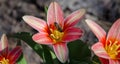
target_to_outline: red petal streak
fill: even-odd
[[[38,33],[34,35],[32,36],[34,37],[32,37],[34,41],[40,44],[53,44],[53,42],[47,33]]]
[[[0,51],[0,57],[1,59],[5,57],[5,59],[8,55],[9,51],[8,52],[8,47],[4,49],[5,50]]]
[[[62,42],[61,43],[53,45],[53,48],[56,55],[59,60],[63,63],[65,63],[68,59],[68,51],[67,44]]]
[[[56,22],[61,25],[62,28],[64,17],[63,16],[63,12],[61,8],[58,3],[54,2],[52,2],[49,7],[48,10],[47,15],[47,19],[48,25],[53,25],[54,23],[55,22]]]
[[[110,58],[109,63],[110,64],[120,64],[120,61],[118,60],[111,60]]]
[[[97,43],[92,46],[92,49],[97,56],[102,58],[109,59],[110,59],[109,55],[107,53],[104,48],[102,43],[100,42]]]
[[[85,12],[85,10],[83,9],[79,9],[81,10],[78,10],[74,12],[67,17],[66,18],[64,21],[65,23],[64,24],[65,28],[73,26],[80,21],[80,19],[84,16]]]
[[[107,40],[109,40],[111,38],[116,39],[120,41],[120,19],[118,19],[112,26],[108,33]],[[113,39],[113,41],[114,41],[114,40]]]
[[[101,61],[101,64],[109,64],[109,60],[108,59],[100,58],[99,56],[99,60]]]
[[[86,22],[92,31],[96,36],[99,40],[99,41],[103,43],[105,40],[106,36],[106,32],[97,24],[91,20],[87,19]]]
[[[63,41],[68,42],[76,40],[80,38],[83,34],[83,32],[80,28],[70,27],[71,28],[67,28],[64,32],[65,33],[63,39]]]
[[[40,32],[40,31],[44,31],[48,30],[48,28],[46,22],[44,20],[37,18],[33,16],[29,16],[25,15],[27,16],[23,16],[24,21],[29,24],[29,25],[35,29]]]
[[[14,64],[20,56],[22,52],[22,50],[20,46],[18,46],[14,48],[9,54],[7,58],[10,60],[11,64]]]

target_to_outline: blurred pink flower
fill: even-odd
[[[22,48],[21,50],[20,46],[15,47],[12,51],[9,51],[8,48],[8,42],[7,38],[5,34],[3,34],[1,38],[0,47],[0,64],[16,64],[17,59],[19,58],[22,52]]]
[[[120,64],[120,19],[117,20],[110,29],[108,33],[108,35],[106,35],[106,33],[99,25],[92,21],[87,19],[86,22],[96,36],[99,40],[99,42],[98,42],[92,46],[92,49],[97,56],[101,58],[100,59],[102,63],[103,64]]]
[[[82,18],[85,13],[85,10],[81,9],[82,10],[78,10],[73,13],[64,19],[63,12],[61,8],[58,3],[54,2],[52,2],[49,7],[48,9],[47,16],[47,22],[44,21],[44,20],[31,16],[23,16],[24,21],[27,23],[39,32],[39,33],[36,34],[32,37],[34,41],[40,44],[48,44],[46,45],[50,44],[52,45],[55,53],[57,57],[62,63],[66,62],[68,58],[68,54],[67,43],[68,42],[78,39],[82,36],[83,32],[82,30],[76,27],[73,26],[77,23],[78,23],[78,21]]]

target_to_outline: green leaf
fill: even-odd
[[[17,61],[17,64],[27,64],[27,62],[25,58],[24,57],[23,52]],[[17,46],[21,46],[21,41],[19,40],[18,39]]]
[[[101,63],[97,56],[95,54],[92,59],[93,64],[101,64]]]
[[[73,64],[79,64],[81,62],[85,62],[90,64],[92,61],[90,60],[91,54],[91,52],[87,44],[82,42],[81,40],[75,40],[77,41],[73,41],[69,43],[68,42],[69,53],[70,63]]]
[[[44,52],[41,45],[39,45],[35,42],[32,40],[32,35],[30,33],[24,32],[20,32],[22,33],[17,33],[10,35],[8,35],[8,36],[16,38],[22,40],[28,44],[42,59],[43,57],[43,52]]]
[[[32,39],[32,35],[30,33],[24,32],[20,32],[22,33],[17,33],[9,36],[16,38],[17,38],[24,41],[25,42],[40,56],[40,58],[41,56],[45,64],[53,64],[53,59],[51,53],[52,52],[50,48],[44,45],[40,45],[33,41]],[[50,51],[51,51],[51,52],[50,53]]]
[[[48,7],[46,5],[44,8],[46,14],[47,16]]]
[[[50,50],[47,46],[43,45],[44,55],[44,59],[46,63],[44,64],[53,64],[53,61],[52,56]]]
[[[18,64],[27,64],[26,60],[23,55],[23,53],[18,60],[17,63]]]

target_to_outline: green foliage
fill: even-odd
[[[16,38],[17,38],[24,41],[25,42],[35,51],[38,55],[42,56],[43,51],[42,47],[43,46],[39,45],[32,40],[32,35],[30,33],[24,32],[20,32],[22,33],[17,33],[9,36]],[[42,58],[43,58],[44,57],[42,57]]]
[[[25,60],[23,53],[18,60],[17,63],[18,64],[27,64],[26,59]]]
[[[69,56],[69,60],[65,63],[64,64],[99,64],[99,60],[95,60],[97,59],[97,57],[93,57],[92,59],[91,54],[91,52],[88,45],[80,40],[75,40],[77,41],[73,41],[69,43],[68,42]],[[52,49],[51,51],[51,48],[45,45],[42,45],[38,44],[32,40],[32,35],[30,33],[24,32],[20,32],[22,33],[17,33],[10,36],[18,39],[21,40],[22,40],[28,44],[43,60],[44,62],[44,64],[63,64],[63,63],[60,62],[56,57],[53,51]],[[22,64],[20,63],[25,64],[26,64],[26,62],[22,54],[21,60],[18,61],[19,64]]]
[[[17,61],[17,64],[27,64],[27,62],[23,54],[23,52]],[[21,41],[19,39],[17,45],[20,46],[21,46]]]
[[[89,48],[88,49],[88,45],[80,40],[75,40],[77,41],[73,41],[68,44],[69,52],[70,64],[88,64],[92,63],[90,59],[91,57],[91,52]]]
[[[53,64],[52,57],[50,52],[50,48],[49,50],[48,47],[44,45],[40,45],[33,41],[32,39],[32,35],[30,33],[24,32],[20,32],[22,33],[17,33],[9,36],[12,37],[22,40],[28,44],[38,55],[42,58],[45,64]]]

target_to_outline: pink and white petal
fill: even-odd
[[[1,55],[6,56],[7,56],[8,50],[8,41],[6,35],[7,34],[3,34],[1,38],[0,47],[0,49]]]
[[[41,31],[46,31],[48,28],[47,23],[43,20],[33,16],[25,15],[27,16],[23,16],[23,20],[28,24],[35,29],[40,32]]]
[[[106,32],[103,30],[105,29],[103,29],[97,24],[91,20],[87,19],[86,22],[88,26],[89,26],[92,31],[96,36],[99,40],[101,42],[105,41],[106,37]]]
[[[104,48],[102,43],[100,42],[98,42],[94,44],[91,49],[92,49],[95,54],[99,57],[107,59],[110,59],[109,55],[107,53]]]
[[[3,34],[1,38],[0,47],[0,51],[1,51],[8,47],[8,42],[7,38],[5,34]]]
[[[21,55],[22,54],[22,50],[20,46],[18,46],[14,48],[9,54],[7,58],[9,59],[9,61],[13,62],[10,64],[14,64],[18,59]]]
[[[120,19],[118,19],[112,26],[109,31],[108,34],[107,40],[111,38],[114,38],[119,40],[120,42]]]
[[[60,62],[65,63],[68,59],[68,51],[67,44],[65,42],[61,42],[57,44],[55,44],[54,43],[53,48],[56,55]]]
[[[64,32],[63,40],[64,42],[68,42],[76,40],[80,38],[83,34],[83,32],[80,28],[70,27],[71,28],[67,28]]]
[[[61,28],[63,26],[63,22],[64,18],[62,9],[58,3],[54,2],[52,2],[49,7],[48,9],[47,16],[47,21],[49,26],[52,25],[54,25],[55,21],[56,22],[61,25]]]
[[[85,10],[83,9],[79,9],[81,10],[78,10],[74,12],[65,18],[67,19],[64,20],[64,24],[65,28],[73,26],[80,21],[80,19],[84,16],[85,12]]]
[[[53,41],[52,40],[47,33],[38,33],[34,35],[32,36],[34,37],[32,37],[35,42],[41,44],[53,44]]]
[[[120,61],[119,60],[115,60],[109,59],[109,64],[120,64]]]

